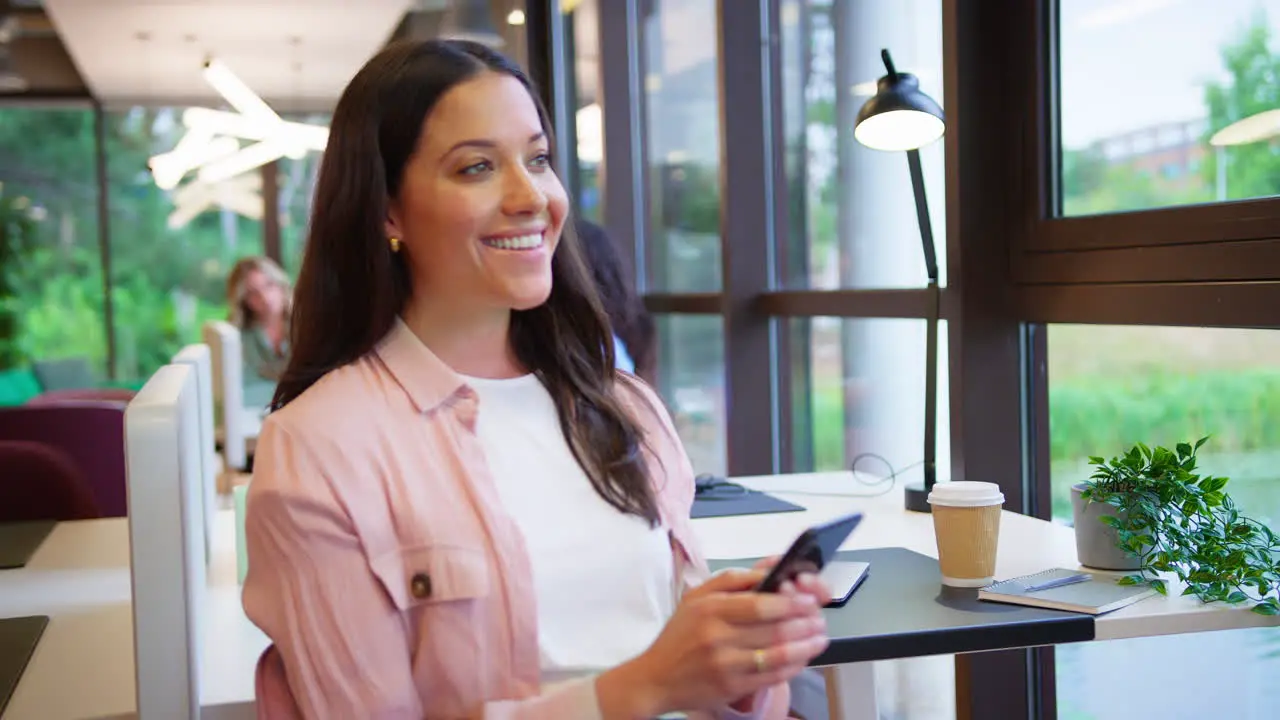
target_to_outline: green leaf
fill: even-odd
[[[1160,595],[1167,595],[1167,589],[1165,581],[1162,579],[1152,579],[1150,582],[1150,586],[1156,590]]]
[[[1273,600],[1269,600],[1269,601],[1257,604],[1251,610],[1256,613],[1268,616],[1273,616],[1280,615],[1280,607],[1277,607]]]
[[[1140,584],[1143,580],[1140,575],[1130,575],[1121,577],[1117,581],[1117,585],[1124,586],[1132,586]]]
[[[1227,484],[1228,479],[1224,477],[1216,477],[1210,476],[1200,480],[1199,487],[1207,493],[1214,493],[1222,489]]]
[[[1232,604],[1236,604],[1244,602],[1248,600],[1248,596],[1244,593],[1239,591],[1234,591],[1228,595],[1226,601]]]

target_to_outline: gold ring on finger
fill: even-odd
[[[756,649],[754,653],[755,668],[757,673],[763,673],[767,670],[766,659],[766,655],[764,649]]]

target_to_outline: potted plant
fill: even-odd
[[[1103,569],[1139,570],[1121,579],[1121,584],[1148,584],[1162,594],[1168,592],[1162,574],[1172,574],[1186,586],[1183,595],[1194,595],[1206,602],[1253,603],[1253,611],[1269,615],[1280,614],[1280,537],[1265,525],[1241,515],[1225,489],[1228,478],[1197,474],[1197,453],[1208,437],[1193,444],[1179,442],[1173,450],[1139,444],[1111,460],[1091,456],[1090,463],[1096,468],[1089,481],[1072,488],[1076,539],[1081,565]]]

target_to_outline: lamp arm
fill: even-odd
[[[926,320],[925,384],[923,470],[925,495],[931,490],[936,482],[936,434],[938,361],[937,356],[937,332],[940,314],[940,290],[938,286],[938,272],[935,247],[925,191],[921,164],[918,149],[907,150],[909,167],[917,213],[928,280],[929,302],[929,315]]]
[[[931,223],[925,191],[920,158],[918,149],[909,149],[907,153],[911,180],[920,230],[927,275],[929,281],[936,284],[938,280],[938,273],[935,248]]]

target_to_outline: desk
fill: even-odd
[[[124,518],[59,523],[25,568],[0,572],[0,616],[49,615],[51,619],[5,712],[5,720],[53,720],[135,716],[136,705],[128,527]],[[209,718],[253,718],[254,672],[257,659],[269,640],[243,615],[236,575],[234,512],[219,511],[214,527],[214,556],[208,570],[208,593],[202,631],[201,662],[201,701]]]
[[[127,524],[123,518],[60,523],[25,568],[0,572],[0,617],[40,614],[51,615],[50,622],[12,698],[4,720],[52,720],[127,716],[135,711],[135,695]],[[806,506],[805,512],[701,519],[692,523],[707,558],[723,560],[779,554],[805,527],[855,510],[865,513],[865,519],[841,550],[900,547],[936,559],[931,516],[903,511],[901,489],[873,498],[832,495],[865,491],[847,472],[742,478],[737,481]],[[202,636],[201,699],[207,717],[252,717],[255,663],[269,641],[244,617],[236,578],[234,513],[226,509],[217,514]],[[1170,597],[1154,597],[1097,619],[1086,618],[1097,640],[1280,625],[1280,618],[1260,616],[1242,608],[1203,605],[1191,597],[1177,597],[1180,587],[1172,586]],[[1007,511],[1002,517],[996,576],[1003,578],[1037,572],[1050,566],[1077,567],[1072,529]],[[834,697],[846,707],[865,708],[868,695],[875,701],[867,662],[839,666]],[[916,653],[886,636],[876,657],[906,657]],[[861,594],[891,569],[875,564]],[[965,647],[931,652],[964,652]]]
[[[937,558],[931,515],[904,511],[901,487],[878,497],[846,497],[842,494],[866,493],[868,488],[846,472],[734,478],[739,483],[805,506],[806,512],[702,519],[693,523],[706,556],[715,559],[745,559],[781,553],[804,528],[858,510],[866,515],[861,525],[842,546],[842,552],[898,547],[932,558]],[[870,638],[866,624],[840,617],[842,612],[857,612],[856,596],[845,608],[827,610],[829,631],[834,635],[842,628],[857,628],[857,636],[832,662],[1017,648],[1068,641],[1103,640],[1280,625],[1280,618],[1261,616],[1243,607],[1204,604],[1194,598],[1178,596],[1183,586],[1171,580],[1169,596],[1155,596],[1101,617],[1061,614],[1085,625],[1083,635],[1074,627],[1064,637],[1052,638],[1050,633],[1063,629],[1023,628],[1021,633],[994,634],[938,628],[943,644],[921,643],[916,627],[894,638],[896,620]],[[1001,579],[1038,572],[1052,566],[1079,568],[1072,528],[1007,511],[1002,514],[996,576]],[[870,663],[851,663],[827,671],[833,718],[876,718]],[[871,573],[858,593],[866,593],[890,568],[879,566],[873,559]],[[835,642],[820,661],[834,653]]]

